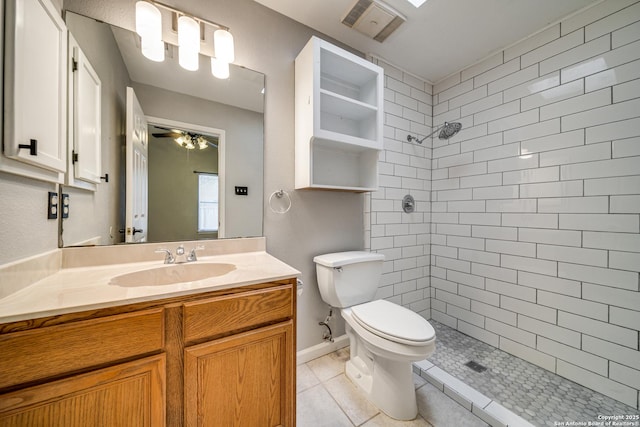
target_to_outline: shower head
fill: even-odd
[[[451,123],[445,122],[441,129],[438,137],[442,140],[447,140],[456,134],[460,131],[462,127],[461,123],[457,122],[453,122]]]
[[[438,138],[442,140],[447,140],[452,137],[460,131],[462,127],[461,123],[457,122],[446,122],[439,128],[438,128],[430,134],[421,139],[418,138],[411,135],[407,135],[407,142],[415,141],[421,144],[425,139],[434,135],[439,131]]]

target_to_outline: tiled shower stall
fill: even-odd
[[[390,299],[475,338],[638,409],[640,380],[640,1],[607,0],[552,25],[432,86],[375,58],[385,69],[385,149],[379,157],[380,190],[366,197],[366,248],[387,255],[379,297]],[[407,134],[424,137],[447,121],[462,123],[462,130],[449,140],[427,139],[421,144],[406,141]],[[401,199],[407,193],[416,199],[416,213],[402,213]]]

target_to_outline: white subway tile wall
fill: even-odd
[[[640,402],[640,2],[636,0],[606,0],[432,86],[378,60],[386,72],[385,149],[380,156],[380,190],[366,197],[367,232],[365,246],[388,255],[378,296],[392,300],[462,332],[638,409]],[[447,121],[460,121],[464,128],[448,141],[430,137],[421,144],[406,141],[407,133],[422,137]],[[404,193],[416,196],[417,210],[412,214],[402,213],[401,200]]]
[[[433,140],[431,203],[445,202],[432,218],[432,241],[441,242],[430,263],[440,268],[447,284],[432,282],[432,318],[638,409],[640,368],[640,283],[640,16],[640,2],[609,0],[551,27],[495,56],[447,79],[446,84],[434,87],[434,126],[440,125],[442,117],[454,117],[465,125],[460,133],[447,141]]]
[[[433,89],[431,85],[381,60],[373,60],[385,69],[385,111],[384,148],[379,157],[379,190],[365,196],[365,246],[366,249],[386,254],[381,285],[376,298],[385,298],[411,309],[427,319],[431,318],[430,274],[431,162],[432,156],[431,139],[427,138],[421,143],[407,141],[408,134],[421,139],[431,133]],[[402,199],[407,193],[415,198],[415,213],[404,213],[402,209]],[[449,156],[460,152],[459,147],[445,147],[441,155]],[[443,259],[453,259],[456,255],[446,252]],[[451,200],[467,196],[451,193]],[[459,191],[459,183],[455,182],[451,187]],[[452,292],[453,298],[461,298]],[[463,90],[456,86],[456,91]],[[457,218],[450,221],[457,223]]]

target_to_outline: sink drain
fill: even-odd
[[[469,361],[464,365],[470,368],[474,371],[480,373],[481,373],[488,369],[484,366],[474,361]]]

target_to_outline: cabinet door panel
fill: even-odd
[[[5,427],[22,426],[58,426],[73,427],[98,426],[121,427],[136,426],[165,426],[165,354],[144,359],[115,366],[7,394],[0,395],[0,425]]]
[[[102,88],[100,78],[73,36],[69,32],[69,54],[72,58],[69,75],[69,122],[70,150],[69,154],[71,162],[69,168],[67,184],[82,186],[82,182],[77,184],[76,179],[95,184],[101,183],[101,94]],[[87,188],[96,189],[95,185]]]
[[[286,322],[195,346],[185,349],[185,425],[190,426],[293,426],[295,417],[295,385],[293,335],[293,321]]]
[[[64,172],[66,168],[66,76],[67,41],[66,27],[58,12],[49,0],[38,0],[28,1],[8,0],[7,5],[7,36],[6,53],[8,65],[5,69],[6,106],[7,116],[5,138],[5,155],[14,159],[51,170]],[[19,145],[28,145],[33,140],[37,141],[37,154],[31,154],[29,149],[20,148]]]

